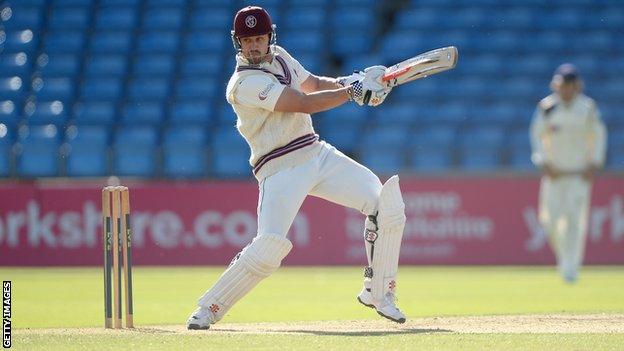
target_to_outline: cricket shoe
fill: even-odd
[[[190,316],[187,321],[187,329],[192,330],[205,330],[209,329],[210,325],[216,322],[214,315],[210,307],[198,307]]]
[[[381,302],[377,304],[375,304],[373,296],[369,289],[363,288],[359,295],[357,297],[358,301],[365,306],[376,309],[377,313],[382,316],[388,319],[398,323],[405,323],[406,319],[405,315],[399,310],[395,303],[396,299],[395,295],[391,292],[387,292]]]

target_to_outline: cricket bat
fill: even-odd
[[[454,68],[456,66],[458,58],[458,50],[455,46],[450,46],[429,51],[401,62],[387,68],[381,79],[388,87],[392,87],[403,84]]]

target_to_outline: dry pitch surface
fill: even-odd
[[[220,334],[236,333],[265,334],[275,333],[280,334],[350,335],[412,334],[425,333],[468,333],[472,334],[493,333],[624,333],[624,314],[550,315],[515,315],[456,317],[446,317],[420,318],[409,320],[404,324],[397,324],[381,320],[323,321],[268,323],[230,323],[216,324],[208,331],[188,331],[183,325],[169,326],[150,326],[138,327],[133,330],[112,331],[101,328],[71,328],[37,329],[19,329],[15,331],[15,335],[74,334],[133,333],[145,334],[160,333],[185,334],[215,333]]]

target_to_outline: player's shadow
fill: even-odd
[[[138,328],[129,329],[125,329],[126,331],[147,334],[174,334],[178,332],[174,330],[173,330],[156,327],[136,327]]]

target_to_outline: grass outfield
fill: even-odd
[[[135,331],[103,331],[102,269],[66,268],[58,269],[0,268],[2,280],[12,280],[13,316],[13,347],[17,350],[122,349],[145,350],[198,349],[378,349],[441,349],[445,350],[488,349],[520,350],[619,349],[624,345],[624,296],[624,267],[586,267],[575,285],[562,283],[552,267],[401,267],[399,279],[399,304],[410,320],[404,326],[384,321],[373,311],[358,304],[355,299],[361,285],[361,267],[332,268],[322,267],[296,268],[285,267],[263,282],[236,306],[213,330],[188,332],[182,328],[198,297],[218,277],[223,268],[174,267],[135,267],[134,272]],[[491,324],[474,316],[509,315]],[[541,315],[525,321],[517,319],[518,315]],[[574,315],[582,315],[578,321],[564,319]],[[545,325],[543,334],[539,326],[546,321],[555,325]],[[518,328],[524,322],[528,329]],[[465,316],[455,320],[449,316]],[[44,329],[40,328],[76,328],[72,329]]]

